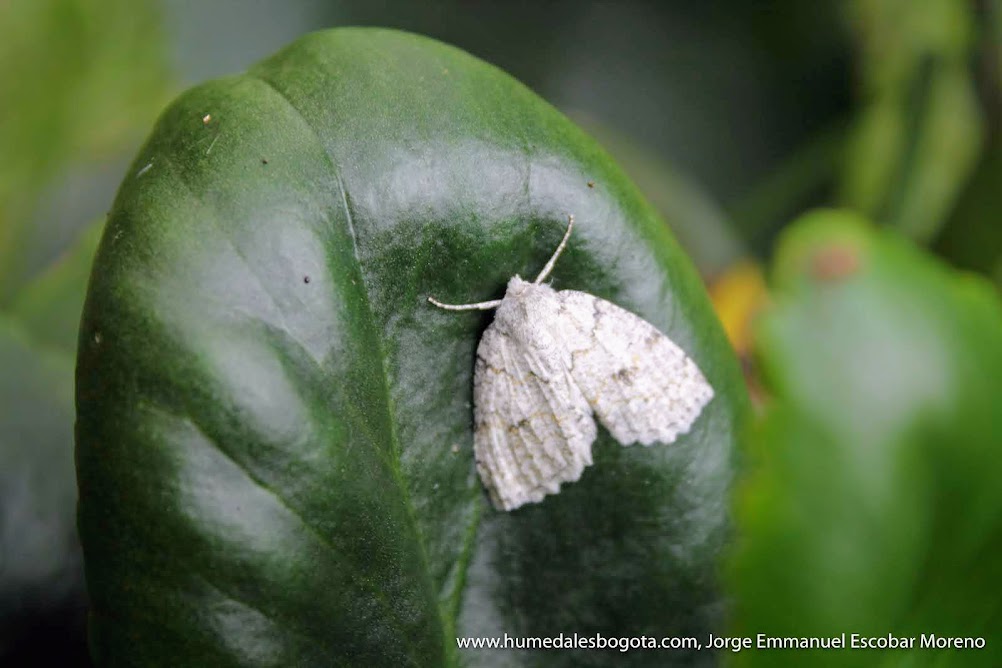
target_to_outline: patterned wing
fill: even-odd
[[[496,508],[512,510],[526,503],[541,501],[545,495],[558,493],[560,483],[578,480],[585,466],[592,464],[591,446],[597,431],[587,402],[578,387],[572,382],[565,364],[551,356],[537,354],[523,345],[517,345],[493,324],[485,332],[478,347],[474,386],[475,418],[474,444],[478,470]]]
[[[567,290],[557,293],[561,303],[561,316],[574,325],[562,329],[564,341],[571,351],[571,376],[602,423],[621,445],[637,442],[647,446],[655,442],[670,443],[688,431],[714,393],[695,363],[673,342],[649,323],[614,304],[582,292]]]

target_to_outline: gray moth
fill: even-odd
[[[585,467],[592,464],[592,444],[597,434],[595,416],[621,445],[670,443],[688,430],[715,393],[696,365],[675,343],[645,320],[603,299],[575,290],[557,291],[545,283],[573,230],[574,218],[570,215],[563,239],[536,279],[530,283],[516,275],[510,279],[503,299],[470,304],[445,304],[429,296],[430,303],[447,310],[496,310],[495,317],[478,344],[474,378],[474,449],[477,469],[495,507],[508,511],[559,492],[561,483],[578,481]]]

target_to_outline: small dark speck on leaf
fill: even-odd
[[[855,249],[844,246],[831,246],[821,249],[814,255],[811,261],[810,271],[812,276],[819,281],[834,281],[847,277],[859,269],[860,260]]]
[[[303,277],[303,282],[307,284],[310,283],[311,279],[309,275]]]
[[[593,181],[588,181],[587,183],[587,187],[590,188],[594,188],[595,184],[595,182]]]
[[[268,160],[266,158],[262,158],[261,161],[261,162],[263,165],[267,165],[268,164]]]

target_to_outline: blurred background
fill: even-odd
[[[414,31],[452,43],[506,70],[577,121],[609,151],[661,212],[702,273],[732,341],[744,361],[753,395],[761,405],[785,401],[754,361],[765,357],[775,374],[790,339],[777,335],[755,344],[756,314],[792,306],[767,286],[778,239],[799,215],[821,205],[855,213],[920,253],[918,272],[945,272],[942,282],[962,281],[957,272],[982,276],[996,305],[1002,270],[1002,0],[827,0],[608,2],[569,0],[544,2],[308,0],[9,0],[0,3],[0,665],[87,665],[84,630],[86,600],[74,524],[73,424],[72,387],[77,325],[91,260],[119,181],[160,110],[183,89],[206,79],[240,71],[308,31],[340,25],[378,25]],[[999,527],[989,521],[981,537],[997,546]],[[836,258],[821,274],[838,276],[847,265]],[[746,579],[758,577],[747,563],[734,571]],[[812,337],[809,327],[789,335]]]

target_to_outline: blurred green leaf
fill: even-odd
[[[152,0],[13,0],[0,4],[0,132],[0,306],[7,302],[33,269],[24,265],[33,245],[49,243],[52,235],[32,218],[42,191],[68,162],[105,159],[126,147],[147,127],[166,99],[168,77],[158,8]]]
[[[83,594],[83,573],[75,525],[76,488],[73,461],[73,357],[56,352],[42,350],[30,343],[27,332],[8,317],[0,315],[0,487],[0,659],[18,642],[17,631],[25,618],[45,615],[68,606],[80,607]]]
[[[90,270],[104,226],[104,219],[94,223],[82,233],[72,248],[57,262],[19,291],[11,305],[10,313],[22,323],[36,342],[57,348],[72,356],[76,353],[78,329]]]
[[[999,221],[1002,216],[1002,143],[983,158],[964,191],[953,214],[935,243],[935,251],[962,268],[981,272],[991,277],[997,285],[1002,286],[1002,226]]]
[[[850,4],[850,20],[858,39],[864,104],[846,152],[842,172],[840,202],[896,227],[915,240],[930,241],[949,214],[957,196],[978,159],[985,130],[970,64],[974,43],[973,6],[954,0],[929,0],[918,4],[907,0],[857,0]]]
[[[786,232],[776,258],[774,306],[761,322],[757,350],[774,399],[749,440],[755,467],[739,492],[739,542],[730,577],[737,601],[736,634],[806,637],[858,633],[868,636],[984,636],[989,644],[982,651],[813,652],[744,652],[737,657],[740,665],[999,666],[1002,656],[998,640],[1002,622],[1002,488],[996,479],[1002,467],[1002,429],[997,418],[997,402],[1002,393],[1002,309],[996,291],[980,278],[955,273],[889,231],[877,231],[850,213],[822,212],[809,215]]]
[[[984,67],[987,71],[988,87],[994,90],[996,109],[1002,100],[998,99],[1002,92],[1002,0],[984,0],[984,34],[982,40],[982,46],[986,63]],[[1000,122],[999,116],[994,116],[996,127]]]

